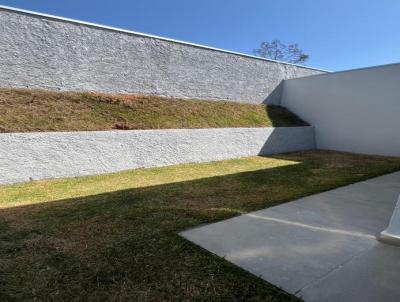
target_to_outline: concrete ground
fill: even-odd
[[[258,276],[290,293],[294,294],[308,302],[317,301],[387,301],[400,301],[400,248],[384,244],[376,240],[376,236],[387,227],[400,191],[400,172],[398,172],[322,193],[314,195],[278,206],[258,211],[223,221],[182,232],[181,236]]]

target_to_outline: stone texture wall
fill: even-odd
[[[0,87],[25,87],[70,90],[87,90],[108,92],[153,94],[189,98],[235,100],[245,102],[260,103],[266,100],[270,103],[280,103],[280,89],[276,88],[283,79],[294,78],[322,73],[322,71],[252,57],[164,39],[151,37],[145,35],[67,20],[54,17],[18,11],[0,7],[0,64],[1,68],[0,79]]]
[[[232,128],[210,129],[147,130],[117,131],[71,132],[33,133],[20,133],[0,134],[0,183],[13,183],[48,178],[67,177],[106,173],[136,168],[162,166],[193,162],[202,162],[258,155],[304,150],[314,148],[314,127],[286,127],[284,128]]]

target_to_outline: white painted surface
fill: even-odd
[[[385,155],[400,156],[400,64],[392,64],[383,66],[312,76],[304,78],[284,81],[281,105],[286,107],[316,128],[316,144],[318,149],[327,149],[360,153]]]
[[[236,128],[202,129],[152,130],[75,132],[31,133],[22,133],[0,134],[0,183],[11,183],[48,178],[66,177],[107,173],[130,169],[171,165],[183,163],[212,161],[249,156],[278,153],[310,149],[314,149],[314,127],[286,127],[284,128]]]
[[[285,62],[256,56],[224,49],[212,47],[200,44],[192,43],[184,41],[163,37],[130,30],[109,26],[96,23],[88,22],[75,19],[62,17],[49,14],[41,13],[23,9],[2,5],[0,5],[0,9],[22,13],[35,16],[41,17],[68,22],[95,27],[108,30],[147,37],[181,44],[191,46],[228,53],[261,60],[295,66],[303,68],[312,69],[319,71],[328,72],[330,71],[326,70]]]
[[[174,97],[216,100],[233,100],[252,103],[277,103],[280,99],[280,84],[283,79],[319,74],[325,72],[316,69],[278,62],[203,46],[143,34],[79,21],[12,9],[0,6],[0,65],[2,69],[0,75],[0,87],[23,87],[62,90],[84,90],[104,92],[155,94]],[[272,97],[266,98],[273,93]]]
[[[399,197],[388,226],[385,230],[381,232],[379,237],[381,241],[386,243],[396,245],[400,245],[400,195]]]

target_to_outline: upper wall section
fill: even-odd
[[[288,108],[315,127],[316,140],[317,148],[371,154],[400,156],[400,64],[388,65],[328,74],[299,79],[285,81],[283,86],[282,105]]]
[[[108,27],[3,7],[0,6],[0,64],[2,72],[0,74],[0,87],[24,87],[69,90],[87,90],[107,92],[153,94],[186,98],[215,99],[225,99],[253,103],[263,103],[266,99],[270,103],[280,103],[280,91],[277,87],[281,80],[323,73],[323,71],[207,47]]]

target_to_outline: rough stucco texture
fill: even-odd
[[[268,102],[277,104],[280,100],[280,91],[276,91],[268,98],[282,80],[321,73],[321,71],[263,60],[152,38],[54,19],[7,10],[0,8],[0,64],[2,72],[0,74],[0,87],[24,87],[69,90],[86,90],[108,92],[153,94],[187,98],[216,99],[223,99],[254,103]]]
[[[0,183],[11,183],[48,178],[67,177],[105,173],[137,168],[172,165],[182,163],[214,161],[263,154],[268,154],[314,149],[314,127],[286,127],[284,128],[231,128],[209,129],[147,130],[76,132],[30,133],[22,133],[0,134]]]

